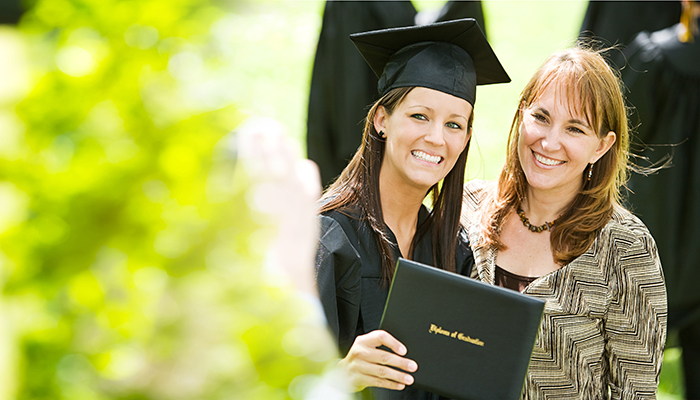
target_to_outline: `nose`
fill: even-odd
[[[542,146],[544,150],[553,151],[559,150],[561,148],[560,135],[560,130],[554,127],[546,131],[542,140]]]
[[[445,144],[444,135],[444,131],[442,125],[437,123],[435,123],[430,126],[429,130],[423,139],[427,142],[435,146],[441,146]]]

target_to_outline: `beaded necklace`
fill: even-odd
[[[557,220],[550,222],[546,222],[544,224],[537,226],[532,225],[529,220],[525,215],[525,213],[519,205],[517,211],[517,212],[524,226],[531,231],[536,233],[540,233],[546,230],[551,229],[555,224]]]

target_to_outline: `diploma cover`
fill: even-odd
[[[495,399],[499,400],[520,399],[525,377],[543,313],[545,301],[512,290],[492,285],[412,261],[399,258],[380,326],[405,345],[408,351],[406,357],[417,361],[418,369],[413,375],[415,381],[413,386],[451,398],[467,400]]]

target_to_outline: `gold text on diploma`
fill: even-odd
[[[470,343],[479,346],[483,347],[485,343],[477,338],[473,338],[460,332],[456,331],[452,332],[447,330],[445,330],[441,327],[434,324],[430,324],[429,333],[442,335],[462,341]]]
[[[440,327],[437,326],[433,324],[430,325],[429,333],[431,333],[440,334],[446,336],[451,336],[451,332],[444,330]]]

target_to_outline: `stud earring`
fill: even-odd
[[[380,131],[379,134],[382,138],[386,138],[386,133],[385,135],[384,131]]]

